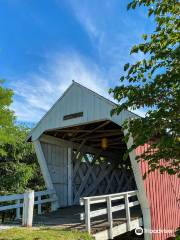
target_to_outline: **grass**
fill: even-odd
[[[0,232],[0,240],[92,240],[93,238],[89,235],[87,233],[83,233],[78,231],[69,231],[63,230],[56,228],[11,228],[13,229],[4,230]]]

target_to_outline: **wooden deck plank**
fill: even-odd
[[[76,229],[81,231],[85,231],[85,226],[84,221],[80,221],[80,214],[85,211],[84,210],[83,206],[73,206],[59,209],[57,211],[42,215],[37,215],[34,217],[33,222],[34,226],[44,226],[57,227],[65,229]],[[101,231],[104,231],[108,228],[107,215],[104,215],[91,219],[91,229],[92,235]],[[125,219],[126,214],[124,209],[121,211],[112,213],[113,215],[113,227],[126,223],[126,217]],[[140,208],[136,207],[132,207],[134,208],[131,208],[131,219],[136,219],[141,218],[141,212]]]

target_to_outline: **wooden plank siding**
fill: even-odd
[[[48,143],[41,142],[42,147],[49,171],[53,185],[56,191],[59,200],[59,204],[62,208],[68,205],[68,148],[66,147],[62,147]]]
[[[122,126],[124,120],[130,117],[138,117],[137,115],[129,111],[124,111],[117,116],[111,116],[110,111],[116,104],[77,83],[74,82],[66,91],[62,96],[45,115],[36,126],[32,131],[30,135],[33,141],[40,137],[42,133],[46,130],[54,129],[81,124],[108,119]],[[71,114],[77,113],[82,111],[84,116],[76,118],[67,120],[63,120],[63,116]]]
[[[166,173],[161,175],[157,170],[152,173],[150,173],[144,181],[144,185],[146,193],[150,208],[151,220],[151,230],[170,230],[174,233],[152,233],[152,240],[164,240],[173,235],[176,230],[180,225],[180,179],[176,176],[171,176]],[[140,164],[140,169],[143,176],[148,170],[148,166],[147,162],[143,161]],[[144,146],[141,146],[136,149],[136,154],[138,155],[142,154],[145,149],[149,145],[145,144]]]

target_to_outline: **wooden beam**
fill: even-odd
[[[105,132],[101,134],[97,134],[92,136],[88,136],[87,139],[87,140],[91,139],[95,139],[105,137],[117,136],[120,135],[121,137],[121,133],[119,132],[110,133],[106,133],[106,130],[103,131]],[[73,141],[77,140],[84,139],[84,137],[80,136],[76,138],[72,138],[71,140]],[[92,132],[91,133],[92,135]]]
[[[48,135],[42,134],[44,135],[41,135],[40,141],[45,143],[49,143],[53,145],[56,145],[62,147],[72,147],[74,149],[79,149],[77,148],[81,145],[78,143],[77,143],[69,141],[59,138]],[[113,153],[114,152],[104,151],[103,150],[103,153],[101,149],[94,148],[89,144],[88,146],[86,142],[86,145],[83,146],[82,149],[84,152],[87,152],[95,154],[101,152],[102,154],[102,155],[110,158],[117,159],[119,157],[118,155]]]
[[[54,189],[50,174],[48,169],[46,160],[45,159],[44,154],[42,150],[41,144],[39,140],[37,140],[33,142],[35,149],[38,160],[41,170],[45,183],[47,189]]]
[[[93,129],[92,130],[84,129],[59,129],[55,130],[55,132],[70,133],[91,133]],[[107,132],[116,132],[121,129],[106,129],[105,131]],[[96,132],[100,133],[105,132],[103,131],[105,130],[97,130]]]
[[[101,128],[109,124],[110,122],[111,121],[107,121],[103,123],[97,127],[91,130],[91,132],[89,133],[84,134],[77,138],[75,138],[76,140],[81,139],[87,138],[89,135],[95,132]],[[71,139],[72,141],[75,139]]]
[[[68,163],[67,167],[68,177],[68,206],[71,206],[72,204],[73,197],[72,194],[72,183],[73,185],[72,180],[72,176],[73,172],[72,167],[72,148],[68,148],[68,157],[67,161]]]
[[[76,158],[79,153],[79,152],[84,145],[86,141],[86,139],[84,139],[78,147],[76,151],[76,152],[73,157],[72,162],[73,162],[75,158],[76,160]]]
[[[47,189],[50,189],[55,191],[52,181],[47,164],[44,154],[42,149],[41,144],[39,140],[36,140],[32,143],[34,144],[35,150],[40,167],[45,183]],[[57,201],[53,203],[52,204],[52,211],[55,210],[57,210],[59,206],[58,202]],[[57,194],[56,193],[52,195],[53,198],[57,198]]]
[[[135,150],[132,150],[129,154],[131,165],[134,175],[139,194],[138,195],[138,200],[139,200],[142,211],[144,224],[144,228],[147,229],[151,229],[151,217],[149,203],[147,197],[143,180],[141,171],[140,170],[140,165],[138,161],[136,159],[136,155]],[[132,135],[130,135],[127,144],[127,148],[130,149],[133,144],[133,139]],[[144,239],[147,240],[151,240],[152,238],[152,234],[150,233],[145,233],[144,235]],[[128,130],[124,130],[124,133],[125,137],[128,133]]]

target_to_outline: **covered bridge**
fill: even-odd
[[[121,126],[125,119],[140,117],[129,111],[124,111],[117,115],[111,116],[110,111],[116,104],[81,85],[74,81],[70,86],[45,115],[31,132],[28,140],[33,142],[47,189],[54,189],[58,200],[54,209],[80,205],[80,202],[85,205],[85,216],[80,216],[85,220],[86,228],[90,233],[91,225],[91,218],[98,216],[97,209],[91,213],[92,209],[91,203],[106,202],[102,199],[106,198],[108,208],[100,212],[108,214],[108,227],[96,234],[97,239],[111,239],[118,234],[123,233],[113,221],[113,213],[124,208],[115,204],[115,200],[120,199],[126,211],[125,231],[131,230],[143,224],[146,230],[155,229],[171,229],[174,231],[177,226],[178,228],[179,214],[176,198],[178,182],[175,177],[160,176],[158,172],[151,174],[144,182],[142,176],[147,167],[145,163],[137,163],[135,157],[138,151],[143,151],[143,146],[135,151],[131,152],[127,161],[123,161],[123,155],[127,148],[133,143],[133,139],[129,139],[127,146],[122,140],[124,133]],[[145,233],[145,239],[164,239],[173,233],[169,233],[151,234],[147,230]],[[140,205],[139,215],[131,223],[131,212],[130,207],[136,206],[138,202]],[[175,193],[172,188],[171,183],[176,186]],[[137,194],[138,200],[134,199]],[[141,221],[142,216],[143,223]]]

